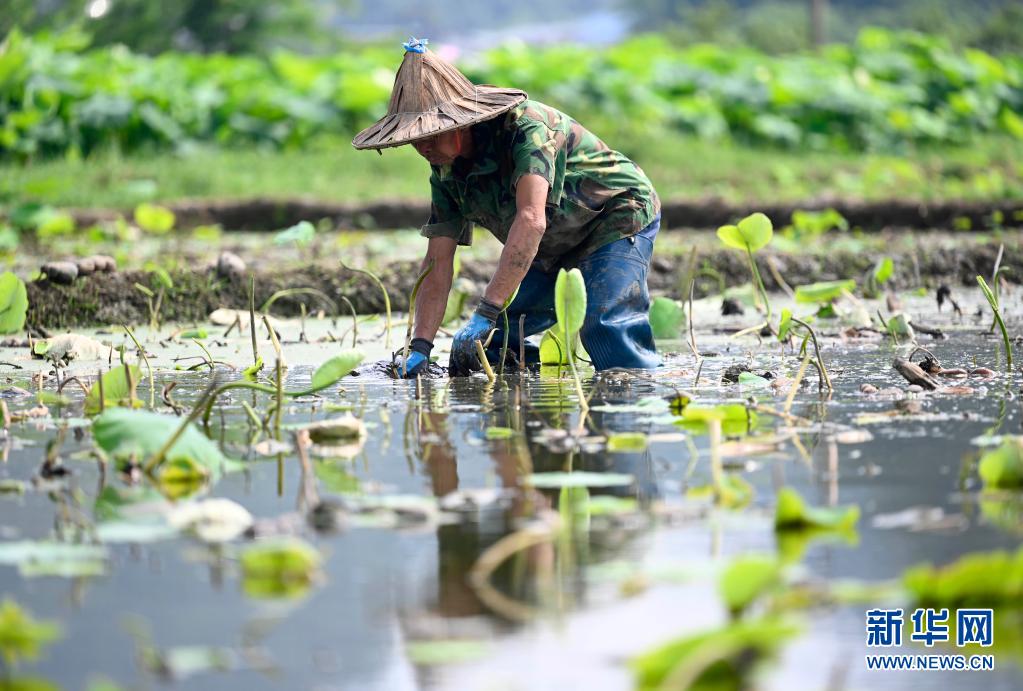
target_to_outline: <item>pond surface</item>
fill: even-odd
[[[739,328],[752,320],[715,317],[718,302],[697,304],[697,344],[705,356],[697,385],[695,360],[683,341],[664,344],[667,365],[653,376],[618,376],[601,380],[580,440],[572,442],[580,417],[572,382],[549,372],[509,377],[494,386],[484,378],[426,380],[417,396],[415,383],[390,380],[368,367],[317,397],[298,398],[285,409],[285,442],[294,427],[352,410],[369,428],[364,445],[350,453],[310,460],[314,478],[306,477],[295,450],[263,457],[248,448],[255,430],[240,402],[263,412],[271,396],[235,392],[214,409],[209,432],[241,466],[199,494],[236,501],[255,516],[257,534],[298,534],[323,553],[322,569],[312,583],[286,597],[268,597],[245,582],[237,561],[249,539],[209,545],[189,535],[108,534],[97,574],[37,575],[15,564],[0,565],[1,590],[37,617],[60,622],[62,637],[19,671],[74,689],[102,679],[135,689],[164,679],[186,688],[447,689],[632,688],[629,658],[675,638],[720,626],[729,619],[716,585],[721,567],[738,555],[787,551],[794,579],[804,583],[898,584],[903,570],[924,562],[946,564],[967,553],[1018,548],[1023,530],[1020,495],[983,503],[973,462],[982,450],[973,440],[985,434],[1023,434],[1019,375],[954,381],[973,390],[906,395],[906,383],[890,366],[897,349],[884,339],[824,337],[821,345],[836,391],[822,396],[811,368],[787,418],[760,411],[751,437],[725,427],[724,469],[748,482],[755,492],[746,506],[725,509],[697,490],[712,483],[711,440],[706,428],[678,426],[669,409],[655,402],[687,390],[699,405],[749,401],[780,412],[790,389],[720,383],[725,368],[752,359],[752,370],[794,378],[801,357],[776,342],[712,332],[707,326]],[[0,479],[25,481],[26,492],[0,495],[2,541],[57,539],[80,542],[105,515],[95,501],[105,487],[126,492],[125,476],[100,467],[90,455],[94,440],[82,420],[82,392],[72,384],[63,389],[72,402],[9,428]],[[890,588],[868,603],[807,606],[795,613],[803,630],[755,680],[757,688],[1021,688],[1020,660],[999,652],[993,672],[870,672],[865,667],[865,609],[906,605]],[[776,492],[789,485],[814,506],[858,505],[862,513],[854,534],[810,540],[803,548],[780,545],[773,526]],[[985,366],[1004,373],[1000,339],[986,335],[987,319],[952,320],[923,299],[908,301],[915,314],[950,333],[948,340],[919,339],[947,368]],[[137,334],[154,356],[157,408],[164,383],[178,382],[172,396],[186,411],[210,381],[209,371],[173,372],[171,357],[198,352],[190,345],[166,344],[144,330]],[[588,518],[574,524],[564,490],[531,488],[530,474],[567,470],[632,476],[616,486],[590,488]],[[316,339],[335,326],[312,321],[307,343],[285,342],[287,389],[306,385],[316,364],[340,348]],[[549,537],[512,553],[481,587],[469,574],[480,555],[516,530],[543,532]],[[32,372],[46,369],[19,350],[0,349],[0,359],[26,368],[4,368],[4,386],[33,390]],[[57,451],[70,475],[39,481],[38,473],[63,421],[72,423]],[[209,339],[212,357],[247,365],[246,338]],[[333,530],[315,530],[301,512],[316,503],[339,507]],[[607,451],[606,439],[624,431],[648,434],[647,448]],[[378,327],[360,328],[368,361],[384,357]],[[35,407],[36,398],[8,391],[4,397],[13,414]],[[72,363],[66,372],[85,377],[107,366],[104,360]],[[902,390],[890,396],[861,394],[863,383]],[[361,514],[356,508],[374,502],[403,510]],[[821,333],[837,336],[843,327],[819,321]],[[598,500],[603,495],[636,500],[635,504]],[[898,653],[932,652],[909,643]],[[148,401],[149,383],[141,383],[138,396]]]

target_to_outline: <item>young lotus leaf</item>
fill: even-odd
[[[897,312],[889,317],[886,323],[888,332],[892,337],[899,341],[912,341],[915,337],[915,333],[912,327],[909,317],[903,312]]]
[[[874,282],[878,285],[883,284],[889,280],[894,271],[894,262],[891,257],[885,257],[878,260],[873,270],[872,275]]]
[[[754,429],[758,423],[758,417],[755,411],[750,410],[744,404],[722,404],[715,406],[707,406],[695,404],[690,404],[681,409],[681,419],[673,423],[686,429],[695,434],[705,434],[708,430],[707,422],[711,420],[721,420],[722,432],[725,436],[741,436]]]
[[[751,372],[741,372],[738,376],[737,383],[741,386],[752,388],[761,388],[769,386],[772,382],[764,377],[755,374]]]
[[[796,287],[795,298],[798,303],[828,303],[840,297],[845,292],[850,292],[856,289],[856,280],[848,280],[826,281]]]
[[[513,428],[497,426],[491,426],[486,428],[484,435],[487,440],[501,440],[513,438],[519,435],[519,432]]]
[[[13,600],[5,599],[0,606],[0,657],[3,661],[5,669],[12,669],[22,660],[34,660],[38,658],[42,648],[61,637],[61,629],[56,623],[36,620],[31,614],[25,611]],[[12,685],[6,688],[19,688],[18,679],[8,679],[4,680]],[[23,688],[34,688],[27,686]]]
[[[340,355],[331,358],[325,362],[314,372],[309,387],[299,392],[289,393],[289,395],[306,395],[314,393],[329,387],[353,371],[364,359],[364,355],[361,351],[353,349],[343,350]]]
[[[778,340],[784,343],[788,338],[792,323],[791,319],[792,315],[791,310],[786,308],[782,309],[778,331]]]
[[[719,584],[719,591],[732,616],[737,617],[759,598],[782,584],[782,568],[777,559],[762,555],[746,555],[734,559],[723,572]]]
[[[993,607],[999,605],[1019,605],[1023,600],[1023,547],[1014,553],[1000,551],[969,554],[946,566],[939,568],[928,565],[920,565],[907,570],[903,576],[903,581],[916,603],[922,606],[956,607],[961,606]]]
[[[1004,438],[999,447],[984,454],[979,463],[978,470],[985,487],[989,489],[1023,489],[1023,438],[1010,436]]]
[[[322,558],[318,550],[307,542],[297,538],[290,538],[252,545],[241,552],[240,561],[243,577],[243,588],[247,594],[254,597],[269,598],[294,597],[304,594],[310,587],[321,565]]]
[[[799,633],[799,627],[789,621],[773,618],[734,622],[722,628],[685,637],[662,646],[633,659],[630,664],[636,679],[635,688],[641,691],[652,691],[656,689],[681,688],[699,691],[743,689],[752,687],[750,676],[761,662],[775,654],[787,641]]]
[[[316,231],[314,226],[308,221],[302,221],[292,226],[277,233],[273,239],[275,245],[286,245],[290,243],[294,243],[299,246],[305,246],[314,239]]]
[[[28,304],[26,287],[23,281],[11,272],[7,271],[0,275],[0,334],[10,334],[20,332],[24,327]]]
[[[464,639],[410,641],[405,644],[405,655],[413,664],[426,666],[437,665],[449,665],[470,662],[484,657],[492,651],[490,642]]]
[[[728,225],[720,227],[717,232],[718,238],[728,247],[744,251],[755,252],[769,244],[773,236],[773,227],[769,218],[762,213],[757,212],[748,216],[735,225]]]
[[[168,232],[174,227],[175,219],[175,214],[170,210],[164,207],[148,203],[142,203],[135,208],[134,215],[135,221],[139,227],[148,232],[156,234],[163,234]]]
[[[120,366],[112,369],[102,375],[103,406],[100,405],[100,391],[101,387],[99,382],[94,383],[90,389],[85,399],[84,411],[86,415],[94,415],[99,413],[102,409],[128,405],[131,389],[125,367]],[[142,376],[140,368],[134,365],[129,365],[131,380],[136,384],[140,381]],[[141,401],[136,399],[135,406],[142,405]]]
[[[553,330],[547,330],[542,337],[539,348],[540,361],[542,365],[568,365],[568,350],[562,346],[563,339],[556,335]]]
[[[93,434],[96,444],[115,459],[123,462],[133,458],[139,463],[150,457],[174,434],[181,422],[178,418],[147,411],[112,408],[99,415],[93,423]],[[189,425],[166,453],[167,462],[183,460],[190,466],[200,466],[213,481],[219,478],[225,459],[216,444],[209,439],[194,425]],[[167,478],[181,477],[184,466],[178,465]]]
[[[686,316],[683,306],[677,301],[662,296],[653,299],[649,312],[649,320],[655,339],[676,339],[680,337],[681,330],[686,322]]]
[[[602,487],[625,486],[631,485],[634,481],[634,477],[630,474],[576,471],[572,472],[549,472],[528,474],[523,480],[537,489],[550,489],[566,487]]]
[[[571,339],[583,325],[587,306],[587,299],[584,279],[581,272],[577,268],[567,271],[560,269],[555,286],[555,309],[558,322],[558,331],[559,335],[567,333]]]
[[[255,380],[257,374],[264,368],[264,362],[262,356],[259,356],[254,363],[242,371],[242,378],[249,380]]]
[[[812,529],[848,530],[853,528],[859,519],[860,513],[859,507],[855,505],[840,507],[821,508],[808,506],[800,495],[794,489],[786,487],[779,490],[775,514],[775,527],[776,531]]]
[[[607,451],[611,453],[626,453],[641,452],[646,450],[648,446],[648,438],[646,434],[635,432],[623,432],[610,435],[607,440]]]

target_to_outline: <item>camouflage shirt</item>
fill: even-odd
[[[472,126],[473,158],[456,160],[452,165],[431,166],[432,214],[420,233],[427,237],[443,236],[457,239],[460,245],[471,245],[473,224],[482,225],[504,244],[516,214],[515,184],[523,174],[540,174],[550,185],[546,203],[547,226],[535,260],[545,272],[563,266],[570,267],[593,251],[613,241],[636,234],[652,222],[660,211],[660,203],[651,183],[639,166],[607,145],[563,112],[529,99],[507,113]]]

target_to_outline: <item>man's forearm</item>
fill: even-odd
[[[512,296],[531,266],[546,228],[546,220],[543,214],[529,214],[520,212],[514,220],[494,275],[487,287],[484,296],[489,302],[499,306],[504,306],[507,300]]]
[[[414,337],[433,341],[442,322],[453,277],[453,264],[449,261],[435,263],[433,270],[426,277],[421,285],[416,298]],[[424,264],[423,269],[429,262],[429,257]]]

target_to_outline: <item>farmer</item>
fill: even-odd
[[[555,324],[554,287],[559,268],[579,268],[585,280],[588,306],[579,337],[596,370],[616,367],[655,368],[659,363],[648,321],[647,269],[660,222],[660,202],[650,182],[641,169],[562,112],[530,99],[520,90],[473,84],[456,68],[427,49],[424,41],[410,40],[396,77],[387,115],[355,137],[352,144],[359,149],[381,149],[411,143],[431,165],[432,214],[420,233],[430,240],[422,268],[434,263],[416,298],[414,335],[407,360],[398,357],[397,372],[409,378],[425,371],[453,281],[453,259],[458,245],[471,245],[473,223],[484,226],[505,245],[495,271],[469,322],[454,335],[449,366],[451,375],[463,376],[481,368],[474,341],[489,342],[488,359],[496,360],[504,337],[497,327],[502,306],[515,295],[507,310],[510,327],[508,354],[518,354],[521,338],[541,333]],[[526,343],[527,363],[538,360],[538,348]],[[519,318],[524,314],[524,328],[519,333]]]

